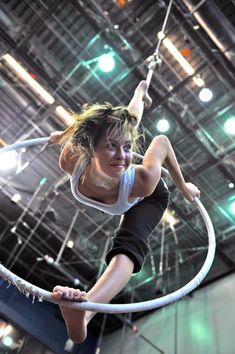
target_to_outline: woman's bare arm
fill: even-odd
[[[49,143],[50,145],[57,144],[63,144],[66,140],[68,137],[72,135],[76,127],[76,123],[73,123],[72,125],[67,128],[63,131],[56,131],[51,133]]]
[[[138,193],[138,189],[147,195],[149,195],[153,192],[157,185],[160,179],[161,175],[161,168],[164,163],[169,171],[171,177],[175,184],[180,190],[186,199],[191,202],[193,201],[195,196],[199,197],[200,193],[199,189],[192,183],[186,183],[181,171],[180,167],[173,149],[171,144],[168,138],[163,135],[155,137],[146,152],[143,159],[142,166],[136,169],[137,175],[136,182],[134,187],[135,189],[134,194]]]

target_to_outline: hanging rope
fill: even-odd
[[[148,61],[150,61],[148,68],[149,70],[147,76],[146,81],[149,87],[153,74],[153,73],[157,64],[161,62],[161,60],[159,57],[159,52],[162,40],[163,35],[162,37],[159,38],[156,48],[154,52],[148,59]],[[170,13],[173,2],[173,0],[170,0],[167,10],[167,12],[164,21],[161,31],[162,34],[164,34]]]

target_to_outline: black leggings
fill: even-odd
[[[160,221],[169,203],[169,192],[165,183],[162,178],[161,178],[157,186],[154,191],[150,196],[145,198],[126,212],[122,217],[121,222],[112,240],[113,244],[111,249],[106,256],[106,263],[108,264],[115,255],[124,254],[128,256],[134,263],[134,269],[133,273],[138,273],[141,269],[149,252],[149,246],[148,241],[149,237]]]

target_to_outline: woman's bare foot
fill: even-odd
[[[144,105],[148,110],[152,104],[152,100],[148,93],[148,85],[146,81],[142,80],[139,84],[136,89],[135,94],[140,94],[142,97],[143,102],[144,100]]]
[[[66,324],[68,335],[71,340],[76,343],[81,343],[86,340],[87,332],[87,328],[86,311],[78,310],[71,309],[66,307],[60,306],[61,312]],[[52,298],[56,300],[61,300],[82,301],[87,301],[86,292],[71,288],[67,287],[57,286],[52,290]]]

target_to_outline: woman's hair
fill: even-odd
[[[130,133],[133,146],[133,150],[137,151],[137,142],[139,137],[137,127],[137,116],[128,111],[127,107],[121,106],[114,107],[109,103],[102,104],[85,104],[80,114],[75,114],[75,124],[72,129],[68,129],[64,137],[65,143],[70,145],[73,153],[78,155],[80,162],[91,158],[93,152],[100,138],[104,136],[108,137],[114,135],[117,137],[124,135],[122,134]]]

